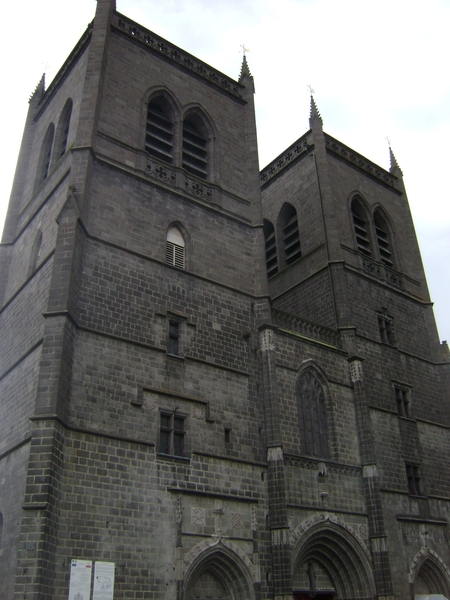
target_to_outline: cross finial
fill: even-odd
[[[247,48],[246,49],[245,44],[241,44],[243,45],[240,45],[241,49],[239,52],[243,52],[242,53],[244,57],[246,53],[250,51],[251,50]]]
[[[315,91],[310,84],[307,87],[308,91],[311,96],[314,95]]]
[[[389,137],[387,135],[385,138],[387,142],[389,147],[391,147],[391,141]]]

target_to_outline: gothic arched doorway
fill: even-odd
[[[320,523],[313,524],[299,538],[292,555],[292,566],[294,597],[299,600],[313,597],[317,600],[371,599],[376,596],[370,555],[367,550],[358,539],[352,535],[349,529],[327,519]]]

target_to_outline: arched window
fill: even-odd
[[[185,269],[185,241],[180,231],[177,227],[173,226],[168,229],[166,243],[166,263],[177,267],[181,269]]]
[[[278,223],[279,239],[282,239],[284,255],[283,259],[284,265],[289,265],[299,258],[301,257],[301,252],[299,230],[298,226],[297,213],[294,207],[290,203],[285,203],[280,212]]]
[[[299,420],[301,453],[324,458],[329,458],[329,449],[327,419],[324,390],[321,384],[313,372],[307,370],[298,378],[296,389]]]
[[[356,198],[352,200],[351,209],[356,240],[358,250],[367,256],[372,256],[371,242],[368,223],[365,211],[360,201]]]
[[[204,124],[198,115],[192,115],[185,118],[183,124],[182,162],[183,168],[195,176],[206,179],[208,174],[208,142],[206,129]]]
[[[54,126],[52,122],[49,126],[45,135],[40,154],[37,173],[36,184],[36,188],[47,178],[49,173],[53,142],[54,134]]]
[[[264,219],[263,226],[264,227],[265,245],[266,265],[268,278],[270,277],[278,272],[278,264],[275,231],[273,224],[269,220]]]
[[[55,138],[56,160],[58,160],[65,154],[67,147],[68,138],[73,104],[71,99],[68,99],[65,105],[61,114],[57,129]]]
[[[145,148],[148,154],[171,165],[173,161],[173,131],[174,127],[171,112],[164,98],[155,98],[148,103]]]
[[[28,276],[31,276],[34,272],[39,264],[40,254],[41,256],[42,238],[42,231],[38,230],[35,237],[31,251],[29,265]]]
[[[389,267],[393,267],[393,259],[391,243],[389,229],[386,220],[382,214],[381,210],[377,209],[374,214],[374,221],[376,236],[380,259],[383,263]]]

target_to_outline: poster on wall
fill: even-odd
[[[71,564],[69,594],[69,600],[89,600],[90,596],[92,568],[92,561],[88,561],[75,559],[72,559]]]
[[[95,565],[93,600],[113,600],[114,588],[114,583],[115,563],[109,562],[96,562]]]

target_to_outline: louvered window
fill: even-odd
[[[205,179],[207,178],[207,140],[196,124],[192,119],[186,118],[183,124],[183,140],[182,163],[183,168],[195,176]]]
[[[58,126],[57,134],[55,140],[56,147],[58,148],[58,159],[62,157],[65,154],[67,147],[70,124],[72,109],[73,104],[70,98],[66,103],[66,104],[62,112]]]
[[[146,135],[145,150],[152,156],[167,163],[172,164],[173,160],[173,124],[168,112],[160,102],[152,101],[148,105],[147,118]]]
[[[267,273],[268,277],[270,277],[278,272],[278,264],[276,244],[275,232],[273,224],[269,220],[264,220],[265,249],[266,257],[266,263]]]
[[[287,221],[283,229],[283,235],[286,264],[288,265],[301,257],[300,241],[297,217],[295,209]]]
[[[329,458],[328,425],[327,412],[324,391],[321,384],[312,372],[307,371],[297,380],[296,390],[299,421],[300,445],[301,453],[324,458]]]
[[[381,261],[387,266],[392,267],[393,265],[389,231],[386,223],[378,210],[374,215],[374,219],[375,229],[378,247]]]
[[[352,203],[352,212],[353,222],[358,250],[368,256],[372,255],[370,239],[367,221],[363,210],[358,201],[354,200]]]
[[[166,240],[166,263],[177,267],[181,269],[185,269],[185,244],[184,239],[179,230],[175,227],[171,227],[168,232]]]
[[[40,154],[37,174],[36,181],[36,188],[44,182],[48,176],[50,171],[50,167],[55,129],[53,124],[50,124],[45,135]]]

